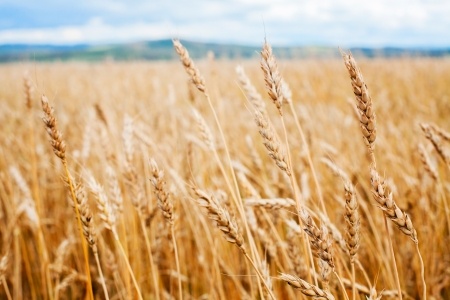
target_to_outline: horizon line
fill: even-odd
[[[450,48],[450,44],[446,46],[428,45],[397,45],[393,44],[385,45],[340,45],[317,43],[307,43],[303,44],[299,43],[291,44],[272,43],[272,48],[306,48],[310,47],[337,48],[377,49],[398,49],[427,50],[435,49],[437,50]],[[118,41],[86,42],[67,43],[49,42],[8,42],[4,43],[0,42],[0,47],[9,46],[38,46],[61,47],[99,46],[109,46],[144,43],[159,42],[172,41],[174,38],[161,38],[157,39],[144,39],[132,41]],[[180,38],[181,41],[191,43],[231,46],[247,47],[251,48],[256,47],[260,47],[263,43],[261,41],[261,45],[253,43],[243,43],[239,42],[210,40],[198,39]]]

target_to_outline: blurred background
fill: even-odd
[[[309,1],[299,0],[220,0],[205,1],[199,0],[184,1],[140,0],[125,1],[107,0],[92,1],[20,0],[0,1],[0,60],[31,59],[101,59],[106,57],[116,59],[172,59],[173,51],[167,52],[167,48],[171,46],[170,39],[177,38],[195,43],[189,45],[194,56],[203,56],[209,49],[219,57],[253,57],[265,38],[280,49],[276,50],[281,58],[294,58],[308,56],[329,56],[338,54],[337,47],[350,48],[365,56],[387,56],[410,55],[442,56],[450,54],[450,36],[447,31],[450,26],[450,1],[426,0],[386,0],[374,1],[340,0]]]

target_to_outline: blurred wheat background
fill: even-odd
[[[376,116],[376,139],[373,151],[379,178],[371,172],[373,160],[364,141],[360,123],[361,114],[344,59],[278,61],[278,69],[283,79],[275,94],[280,94],[278,109],[269,95],[259,61],[215,60],[211,57],[198,60],[191,77],[180,62],[14,63],[0,65],[0,153],[0,299],[216,299],[398,299],[400,287],[403,299],[421,299],[425,297],[420,254],[422,259],[428,299],[450,299],[449,168],[450,59],[444,58],[356,59],[372,99],[371,109]],[[378,196],[382,192],[396,203],[395,218],[407,216],[417,234],[417,249],[413,232],[404,234],[389,217],[385,218]],[[243,76],[247,76],[257,93],[250,92]]]

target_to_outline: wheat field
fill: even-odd
[[[0,65],[0,142],[0,244],[0,299],[426,299],[450,299],[450,225],[449,220],[450,172],[450,60],[422,58],[366,59],[343,54],[343,59],[290,61],[276,60],[268,44],[263,47],[261,61],[191,60],[182,45],[174,41],[182,62],[97,62],[12,63]]]

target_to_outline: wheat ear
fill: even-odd
[[[328,234],[328,230],[326,226],[323,226],[319,229],[312,218],[309,214],[305,209],[300,209],[299,214],[304,226],[304,230],[308,235],[311,239],[310,241],[312,248],[316,251],[316,255],[321,259],[327,262],[330,266],[330,267],[334,268],[333,256],[331,252],[331,241]]]
[[[372,101],[367,86],[361,73],[351,53],[342,53],[345,65],[349,73],[354,94],[356,99],[360,123],[364,141],[369,150],[369,154],[371,157],[371,162],[375,165],[374,151],[376,136],[376,119],[374,111],[373,112]]]
[[[278,138],[272,126],[266,116],[262,115],[259,111],[255,110],[255,121],[259,128],[259,132],[263,138],[264,142],[263,143],[268,151],[269,156],[274,160],[277,166],[289,176],[291,176],[291,169],[289,164],[284,150],[281,143]]]
[[[233,168],[230,152],[225,137],[222,127],[209,95],[206,89],[203,78],[195,67],[187,51],[178,40],[173,40],[174,46],[186,70],[191,77],[192,80],[197,87],[204,95],[207,101],[216,122],[216,123],[224,149],[230,173],[232,178],[233,184],[231,183],[223,165],[216,150],[213,152],[230,192],[235,205],[238,209],[242,221],[249,240],[250,249],[253,260],[251,260],[253,267],[257,270],[256,265],[252,262],[257,259],[260,263],[261,260],[257,251],[255,242],[246,221],[245,212],[242,199],[239,192],[239,188],[235,172]],[[263,276],[258,276],[258,287],[261,291],[261,284],[260,280],[264,281]]]
[[[210,128],[207,124],[205,120],[201,115],[196,109],[193,109],[193,115],[202,139],[205,144],[209,150],[214,151],[215,149],[215,144],[216,144],[212,133]]]
[[[373,194],[374,198],[381,208],[386,216],[394,223],[401,232],[408,236],[416,243],[418,243],[417,233],[413,225],[411,220],[408,215],[401,210],[397,205],[393,199],[393,195],[387,186],[384,180],[378,173],[375,169],[371,168],[371,182],[373,190]]]
[[[253,85],[248,77],[245,72],[242,66],[237,66],[236,71],[240,85],[241,85],[247,97],[248,101],[252,104],[254,108],[264,115],[266,112],[266,107],[261,95],[260,94]]]
[[[199,71],[190,57],[188,52],[180,42],[178,39],[174,39],[173,42],[174,47],[179,56],[182,63],[186,71],[190,77],[193,83],[197,88],[197,89],[205,94],[206,90],[205,82]]]
[[[438,126],[435,124],[430,124],[430,125],[435,132],[444,140],[448,142],[450,142],[450,133],[442,128]]]
[[[93,222],[93,216],[88,204],[85,192],[82,184],[80,182],[75,188],[75,192],[79,205],[81,220],[83,227],[83,232],[86,239],[94,254],[98,270],[99,270],[100,279],[104,293],[105,299],[109,299],[108,291],[106,285],[105,279],[103,273],[100,262],[96,240],[96,235],[95,228]]]
[[[202,190],[194,186],[193,190],[196,196],[196,200],[199,205],[207,210],[207,216],[214,222],[216,227],[221,230],[225,239],[229,242],[236,245],[242,252],[248,261],[250,262],[271,298],[275,299],[270,286],[268,286],[266,281],[253,260],[249,255],[244,244],[244,240],[236,221],[231,215],[229,211],[225,208],[216,200],[214,196],[208,194]]]
[[[442,142],[442,136],[436,132],[435,127],[434,127],[429,124],[424,123],[420,124],[426,138],[431,142],[435,149],[446,165],[446,166],[450,168],[450,156],[446,150]]]
[[[181,276],[180,264],[179,260],[178,249],[175,236],[174,225],[175,220],[174,211],[174,207],[172,201],[169,196],[169,194],[165,186],[164,174],[163,170],[160,170],[155,160],[150,158],[151,175],[152,174],[151,182],[154,187],[154,191],[156,196],[158,200],[158,205],[162,212],[164,217],[168,223],[171,231],[172,241],[174,246],[175,258],[176,262],[178,283],[179,293],[179,299],[183,299]]]
[[[345,181],[344,185],[345,195],[345,211],[344,216],[346,224],[346,231],[345,240],[348,251],[350,256],[352,277],[352,290],[353,300],[357,299],[356,298],[356,290],[355,267],[355,257],[360,245],[360,219],[358,209],[358,204],[353,186],[349,181]]]
[[[90,299],[94,299],[91,279],[87,245],[85,243],[80,213],[75,193],[75,189],[69,170],[66,158],[66,146],[61,133],[57,127],[57,122],[53,108],[49,105],[48,98],[43,94],[41,98],[41,103],[44,114],[43,120],[47,132],[50,137],[50,142],[55,154],[61,161],[65,171],[65,175],[75,209],[77,220],[78,230],[80,235],[84,257],[87,280],[86,284]]]
[[[327,291],[322,290],[322,289],[317,286],[310,284],[307,282],[296,276],[288,274],[281,273],[280,277],[279,278],[287,283],[291,286],[295,288],[300,290],[303,294],[314,299],[320,299],[333,300],[335,299],[333,295]]]
[[[41,99],[42,108],[44,113],[43,121],[46,127],[47,132],[50,137],[50,142],[52,146],[54,152],[56,156],[60,158],[61,160],[65,160],[66,152],[66,146],[64,141],[63,141],[61,132],[57,129],[57,121],[54,115],[54,111],[52,107],[50,107],[47,97],[44,94]]]
[[[99,210],[99,214],[104,224],[105,228],[111,231],[115,241],[117,244],[126,264],[127,268],[132,280],[137,293],[140,300],[143,300],[143,297],[128,258],[127,255],[119,238],[116,227],[116,216],[111,204],[103,188],[95,179],[90,173],[88,179],[88,183],[91,190],[96,197],[97,202],[97,206]]]
[[[276,61],[273,54],[271,45],[265,40],[261,53],[261,68],[263,72],[267,90],[270,97],[273,102],[277,108],[281,116],[282,114],[283,97],[282,86],[282,79],[280,74],[278,68]]]
[[[436,181],[439,179],[439,174],[437,170],[435,165],[432,163],[430,158],[423,144],[419,144],[418,147],[418,152],[420,156],[421,161],[427,173]]]
[[[345,65],[348,71],[356,100],[357,104],[357,110],[359,115],[360,127],[363,134],[363,138],[368,150],[368,155],[369,153],[371,163],[370,168],[376,172],[376,161],[374,151],[376,136],[376,120],[371,98],[367,86],[352,54],[341,52],[344,60]],[[395,271],[395,278],[400,300],[402,300],[401,292],[401,288],[396,260],[391,237],[390,237],[387,219],[388,217],[385,212],[384,224],[388,238],[389,246]],[[371,177],[374,174],[371,170]]]
[[[295,201],[293,199],[285,198],[262,199],[251,198],[247,198],[249,199],[244,199],[245,203],[246,206],[253,207],[260,207],[268,209],[285,209],[295,207],[296,205]]]

